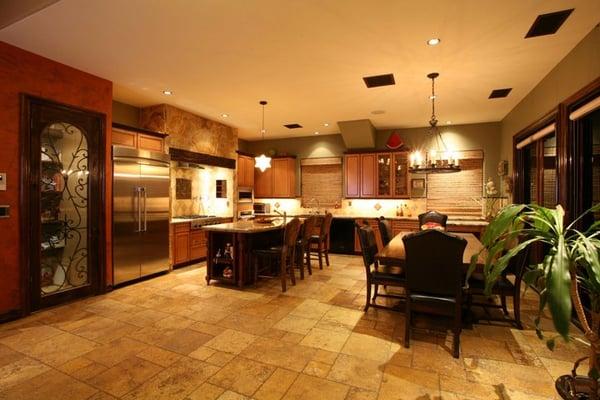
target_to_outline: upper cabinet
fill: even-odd
[[[345,183],[344,190],[345,198],[409,198],[408,156],[406,152],[376,153],[350,154],[345,155],[344,160]]]
[[[295,197],[296,175],[296,159],[291,157],[279,157],[271,159],[271,167],[262,172],[256,168],[254,172],[255,188],[255,198],[288,198]]]
[[[112,131],[112,144],[144,150],[147,150],[157,152],[165,152],[165,134],[136,128],[114,123]]]
[[[238,182],[238,187],[254,187],[254,158],[250,156],[240,154],[238,157],[238,168],[237,172]]]

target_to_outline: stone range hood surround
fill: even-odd
[[[140,109],[140,127],[168,134],[166,141],[167,147],[173,147],[177,149],[218,157],[224,157],[230,159],[236,159],[238,146],[237,129],[212,120],[207,119],[167,104],[161,104]]]
[[[368,119],[361,119],[363,120],[339,121],[337,123],[344,142],[347,148],[350,149],[374,148],[376,144],[375,137],[375,129],[370,120]]]

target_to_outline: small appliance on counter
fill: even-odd
[[[253,205],[254,214],[256,215],[265,214],[270,214],[271,212],[271,205],[267,203],[260,203],[255,202]]]
[[[238,191],[238,203],[252,203],[253,201],[253,189],[251,188],[239,188]]]

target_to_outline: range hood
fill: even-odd
[[[375,148],[375,129],[370,120],[368,119],[361,119],[363,120],[339,121],[337,122],[339,129],[346,147],[350,149],[367,148]]]
[[[189,162],[179,161],[177,162],[177,166],[178,168],[193,169],[204,169],[204,167],[199,164]]]

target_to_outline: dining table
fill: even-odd
[[[376,259],[380,264],[404,267],[406,257],[404,245],[402,237],[413,232],[405,231],[399,233],[391,239],[389,243],[382,248],[376,255]],[[467,241],[467,244],[463,254],[463,265],[465,272],[468,270],[473,255],[479,254],[476,266],[476,270],[481,270],[485,263],[485,259],[487,255],[486,251],[480,252],[484,247],[483,245],[475,235],[471,233],[450,233],[453,235],[463,238]]]

